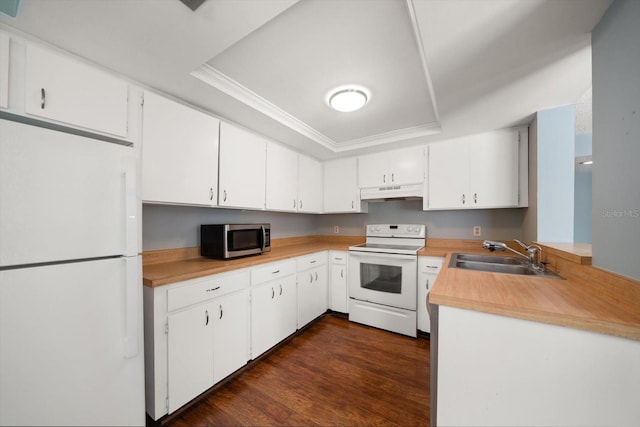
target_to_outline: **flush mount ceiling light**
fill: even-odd
[[[341,112],[350,112],[355,111],[363,107],[368,101],[370,97],[369,91],[365,88],[358,86],[342,86],[331,91],[327,98],[328,105],[335,110]]]

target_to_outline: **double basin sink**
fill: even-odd
[[[528,260],[507,256],[453,253],[449,265],[450,268],[455,268],[488,272],[521,275],[549,278],[564,279],[553,272],[548,270],[541,271],[531,267]]]

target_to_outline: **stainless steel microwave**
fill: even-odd
[[[264,253],[271,251],[271,240],[270,236],[271,230],[270,224],[208,224],[200,226],[201,255],[205,257],[219,259],[226,259]]]

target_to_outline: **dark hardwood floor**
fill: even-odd
[[[415,339],[349,322],[345,317],[327,314],[297,335],[225,382],[206,393],[189,406],[160,421],[167,426],[215,426],[322,425],[365,426],[382,425],[429,426],[429,340],[423,337]]]

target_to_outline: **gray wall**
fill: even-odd
[[[575,169],[575,187],[574,210],[574,242],[579,243],[592,243],[592,237],[592,165],[584,165],[576,164]],[[587,134],[576,134],[576,157],[587,156],[592,155],[592,133]]]
[[[636,279],[640,280],[640,157],[640,1],[625,1],[615,0],[592,33],[593,83],[593,208],[592,216],[593,232],[593,265]]]
[[[317,215],[252,211],[195,207],[148,205],[143,205],[143,250],[145,251],[199,246],[199,224],[216,223],[270,223],[272,227],[272,238],[279,238],[312,235],[317,233]]]
[[[333,214],[317,215],[280,213],[223,209],[173,206],[144,205],[143,210],[143,251],[199,246],[199,225],[206,223],[237,223],[242,222],[253,223],[266,222],[272,224],[272,236],[278,238],[319,234],[333,235],[333,228],[336,224],[340,229],[339,235],[360,236],[364,235],[366,223],[411,223],[426,224],[429,237],[461,239],[481,239],[511,240],[515,238],[522,238],[522,209],[469,210],[465,211],[422,211],[422,201],[390,201],[382,203],[370,203],[368,214]],[[472,235],[472,228],[477,225],[481,226],[482,234],[479,238]]]

